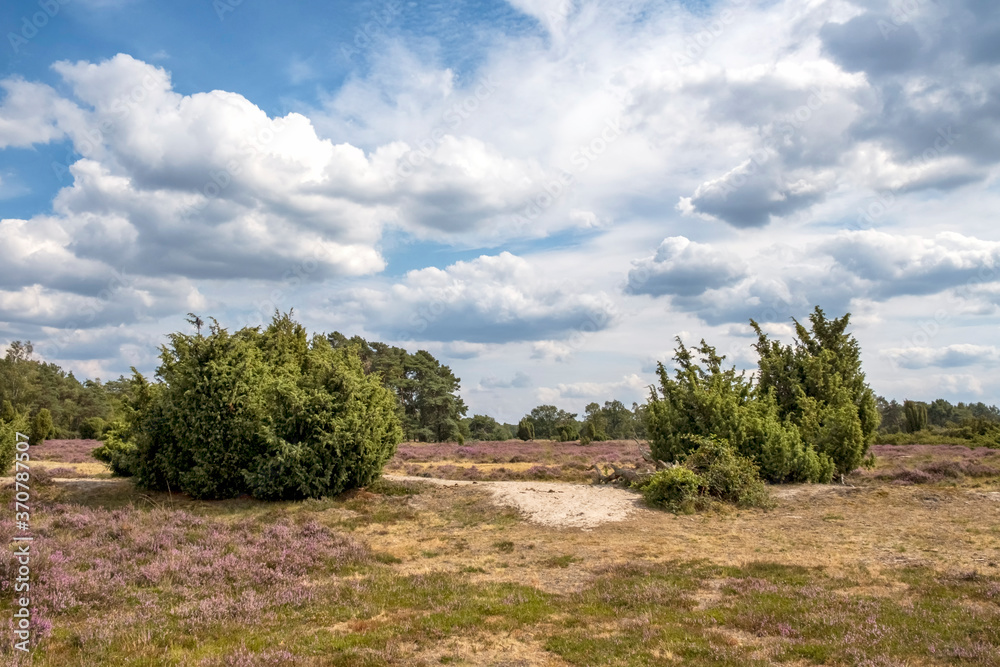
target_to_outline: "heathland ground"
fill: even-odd
[[[339,497],[301,502],[195,501],[178,494],[139,492],[129,480],[113,478],[89,453],[99,442],[50,441],[32,449],[33,600],[38,644],[30,658],[33,665],[495,665],[1000,664],[1000,450],[959,446],[875,446],[876,468],[849,475],[843,485],[770,486],[774,508],[746,510],[720,504],[700,514],[680,515],[646,508],[634,491],[587,484],[592,464],[634,465],[641,461],[638,442],[620,441],[581,445],[551,442],[402,445],[377,484]],[[8,560],[2,571],[2,614],[9,616],[13,567]],[[9,664],[29,664],[5,645],[2,660]],[[7,543],[14,528],[12,510],[0,523]],[[11,501],[10,483],[1,492]]]

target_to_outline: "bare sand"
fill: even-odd
[[[643,507],[640,496],[636,493],[619,487],[555,482],[507,481],[488,481],[474,482],[410,476],[386,475],[387,479],[424,482],[445,486],[475,486],[489,491],[497,503],[518,509],[529,521],[553,527],[591,528],[604,523],[621,521],[634,514],[651,511]]]

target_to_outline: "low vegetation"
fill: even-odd
[[[144,492],[103,472],[35,489],[37,636],[32,665],[352,665],[513,664],[536,665],[994,664],[1000,641],[1000,490],[998,451],[985,449],[875,446],[876,467],[848,474],[846,486],[797,486],[775,493],[773,511],[715,503],[697,517],[651,512],[589,530],[537,526],[494,504],[475,486],[445,488],[384,478],[370,487],[321,500],[263,503],[245,497],[209,503],[167,492]],[[51,440],[31,451],[37,467],[89,470],[86,451],[97,443]],[[705,482],[713,465],[726,470],[735,464],[721,442],[702,442],[684,470]],[[610,447],[511,441],[507,459],[562,448],[616,458]],[[967,472],[914,484],[901,478],[906,471],[948,470],[952,464]],[[425,464],[459,446],[406,444],[396,453],[419,452]],[[721,490],[745,476],[726,473],[714,485]],[[3,661],[28,665],[5,645]],[[503,458],[504,443],[489,443],[490,457]],[[14,525],[3,518],[0,539],[9,539]],[[4,562],[0,581],[11,582],[10,560]],[[10,596],[1,597],[0,614],[10,614]]]
[[[998,445],[1000,411],[982,406],[885,402],[868,388],[847,316],[829,321],[818,307],[791,346],[771,341],[757,325],[758,380],[722,366],[724,359],[704,341],[692,351],[679,340],[672,376],[662,364],[648,405],[588,404],[583,418],[550,405],[537,406],[515,426],[479,414],[467,419],[455,376],[430,355],[334,334],[309,336],[290,316],[277,314],[269,327],[231,332],[191,316],[196,333],[172,333],[154,380],[140,376],[83,386],[83,395],[108,399],[75,411],[24,378],[48,378],[65,390],[77,381],[29,358],[30,346],[13,346],[0,368],[0,438],[13,444],[12,431],[31,431],[32,655],[0,645],[5,665],[367,665],[504,664],[537,665],[997,664],[1000,640],[1000,449],[914,444],[949,433],[964,434],[963,443]],[[16,560],[0,562],[0,614],[11,614]],[[627,485],[634,491],[560,484],[590,480]],[[14,512],[0,518],[0,540],[12,541]],[[520,480],[523,484],[442,484],[440,478],[471,481]],[[104,441],[58,439],[71,430]],[[0,491],[8,505],[17,491],[8,480]],[[0,464],[9,468],[14,451],[0,448]]]

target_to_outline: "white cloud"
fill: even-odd
[[[739,256],[705,244],[695,243],[682,236],[665,238],[653,257],[633,261],[634,267],[629,273],[628,288],[631,293],[658,295],[671,294],[694,296],[707,290],[734,284],[747,275],[747,265]]]
[[[554,387],[541,387],[536,392],[537,397],[544,403],[556,403],[563,402],[567,399],[598,399],[607,400],[618,395],[622,395],[629,398],[636,396],[646,390],[650,382],[641,378],[635,374],[631,374],[618,381],[608,382],[591,382],[561,383]]]
[[[990,345],[966,344],[954,344],[938,348],[922,346],[916,346],[901,348],[888,348],[881,351],[883,355],[889,358],[894,364],[907,369],[921,369],[931,367],[942,367],[946,368],[970,366],[992,366],[1000,363],[1000,348]]]
[[[470,261],[460,261],[444,269],[430,268],[410,271],[402,281],[384,290],[363,289],[344,296],[347,306],[364,312],[370,327],[396,339],[459,341],[478,343],[542,340],[565,336],[575,331],[595,331],[608,327],[612,317],[609,297],[604,294],[574,294],[571,288],[548,278],[527,260],[507,252],[492,256],[484,255]]]

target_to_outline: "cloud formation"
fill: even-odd
[[[607,294],[575,294],[568,285],[561,285],[547,277],[527,260],[507,252],[494,256],[484,255],[470,261],[460,261],[443,269],[427,268],[408,272],[403,280],[385,289],[369,289],[356,290],[345,296],[343,306],[363,313],[368,326],[393,339],[406,340],[463,341],[475,343],[499,343],[515,341],[535,341],[563,337],[575,331],[597,331],[612,325],[613,310]]]

